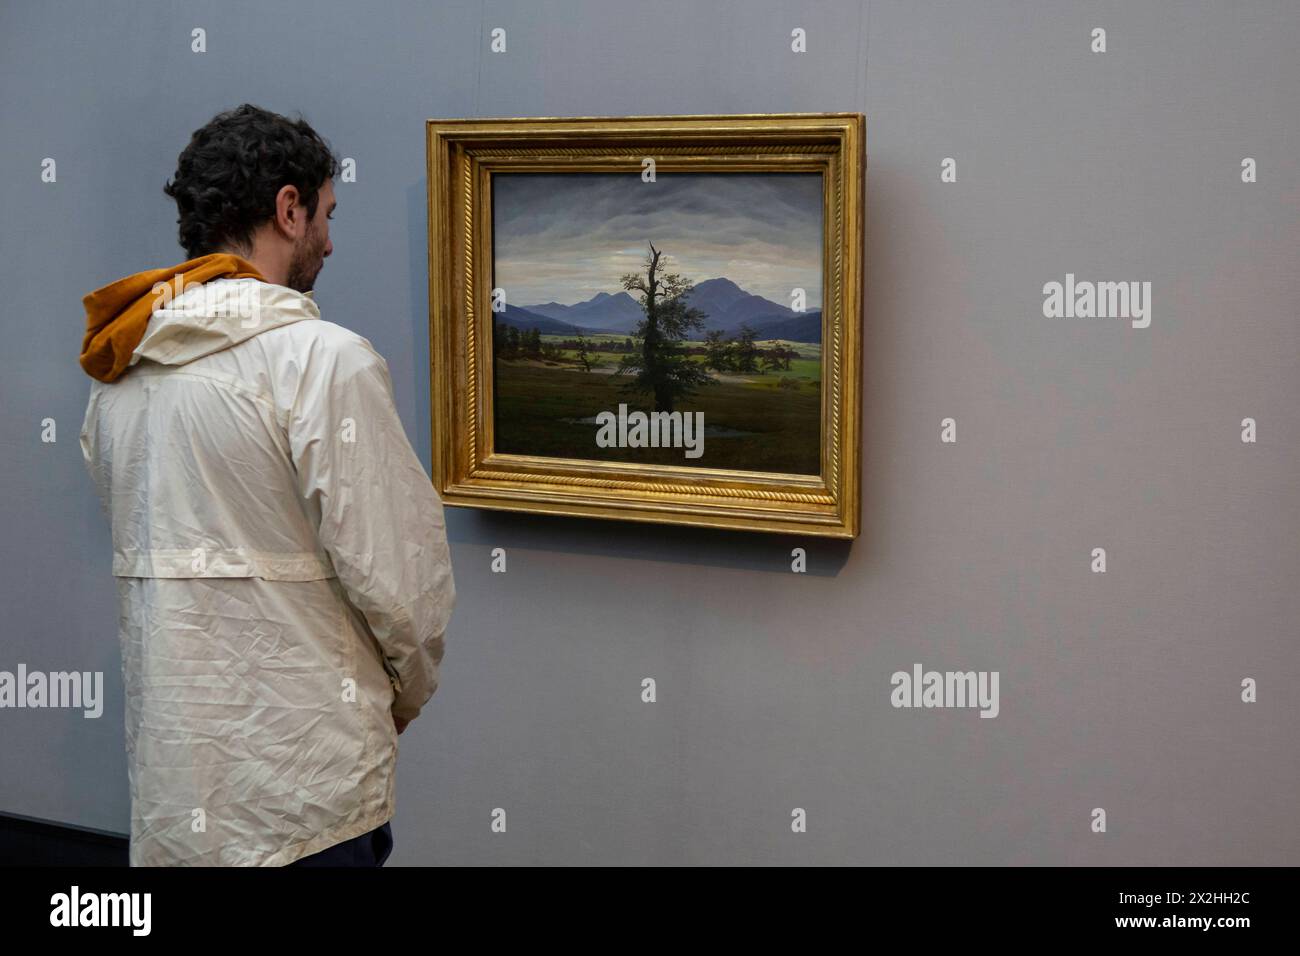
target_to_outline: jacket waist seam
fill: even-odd
[[[336,573],[327,555],[310,552],[268,552],[245,548],[212,549],[199,547],[186,549],[115,549],[112,574],[117,577],[168,578],[260,578],[268,580],[302,581],[336,578]]]

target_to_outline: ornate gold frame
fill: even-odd
[[[432,461],[433,481],[446,505],[845,538],[856,538],[860,525],[860,405],[865,153],[865,117],[859,113],[817,113],[618,117],[430,119],[427,124]],[[805,475],[494,454],[491,373],[491,177],[494,172],[626,171],[639,176],[646,156],[654,157],[657,171],[817,171],[823,174],[824,216],[822,430],[822,474]]]

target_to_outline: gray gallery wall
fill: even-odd
[[[122,275],[183,260],[163,185],[192,129],[244,100],[306,116],[358,170],[358,182],[340,185],[332,255],[316,288],[325,317],[365,334],[389,360],[402,417],[427,467],[429,451],[423,121],[429,117],[863,110],[868,128],[863,535],[854,543],[447,509],[459,595],[438,695],[402,741],[393,863],[1274,864],[1300,862],[1298,487],[1300,140],[1297,136],[1300,9],[1295,3],[535,2],[6,2],[0,5],[0,271],[3,521],[0,668],[104,671],[106,708],[97,721],[66,710],[0,710],[0,810],[123,832],[129,828],[120,673],[107,531],[76,444],[89,382],[78,366],[83,294]],[[1000,714],[893,708],[890,675],[917,662],[934,669],[999,671]],[[1152,323],[1043,317],[1043,284],[1077,278],[1152,282]],[[790,573],[794,546],[808,548],[808,574]],[[487,51],[490,30],[507,28],[507,53]],[[507,549],[508,573],[489,573],[491,549]],[[640,702],[642,678],[657,679],[658,703]],[[793,28],[807,30],[808,53],[789,51]],[[1241,182],[1242,158],[1257,160],[1258,182]],[[508,832],[489,831],[495,807],[507,809]],[[57,159],[57,183],[41,182],[43,158]],[[957,160],[957,182],[940,182],[943,158]],[[207,30],[207,52],[191,52],[192,28]],[[1244,678],[1258,680],[1258,702],[1241,701]],[[1089,50],[1096,26],[1107,29],[1107,52]],[[946,417],[957,420],[957,443],[939,441]],[[1107,549],[1107,573],[1089,570],[1096,547]],[[807,833],[791,832],[793,808],[807,811]],[[1257,420],[1258,441],[1240,440],[1244,417]],[[1095,807],[1107,810],[1106,833],[1090,831]],[[56,420],[56,442],[40,441],[45,418]]]

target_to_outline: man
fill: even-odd
[[[358,861],[381,864],[390,844],[397,737],[436,690],[455,593],[441,501],[407,439],[394,405],[387,365],[366,339],[322,319],[310,290],[332,246],[328,233],[339,161],[309,125],[245,104],[195,131],[164,191],[177,202],[185,263],[127,277],[86,296],[87,327],[80,362],[94,381],[81,435],[83,454],[111,523],[126,701],[126,739],[132,808],[131,865],[282,865]]]

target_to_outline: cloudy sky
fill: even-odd
[[[603,292],[621,292],[620,275],[642,270],[649,240],[670,259],[669,269],[697,282],[724,275],[748,291],[789,307],[791,288],[805,288],[808,309],[821,308],[822,190],[819,173],[658,173],[656,183],[642,182],[639,173],[494,174],[495,285],[506,289],[507,302],[521,306],[553,301],[571,305]]]

